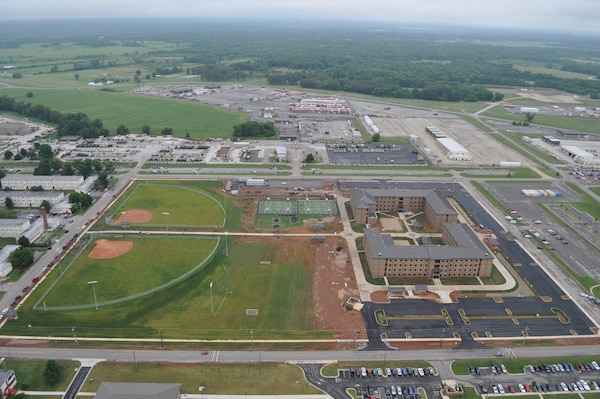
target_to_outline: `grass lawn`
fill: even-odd
[[[141,133],[143,125],[148,124],[151,128],[151,134],[159,135],[162,129],[168,127],[173,128],[173,135],[182,137],[189,133],[190,138],[200,139],[204,140],[212,137],[233,137],[233,126],[249,120],[248,114],[218,107],[195,103],[190,101],[159,97],[137,95],[120,92],[109,92],[98,90],[91,90],[87,89],[81,90],[49,89],[40,90],[32,89],[6,89],[0,90],[0,95],[7,95],[14,98],[18,101],[28,101],[35,105],[42,104],[62,113],[72,113],[81,112],[86,114],[91,120],[101,119],[104,127],[114,135],[119,124],[128,127],[131,133]],[[34,97],[28,99],[25,94],[30,91],[34,93]]]
[[[96,245],[93,240],[71,267],[63,266],[64,274],[51,289],[47,296],[41,298],[48,308],[64,306],[94,305],[94,298],[87,282],[91,280],[99,281],[95,286],[98,303],[113,301],[156,288],[172,281],[192,270],[209,256],[218,242],[216,238],[170,238],[146,236],[139,237],[131,233],[128,238],[108,239],[116,243],[133,241],[133,248],[127,253],[112,259],[94,259],[87,257]]]
[[[35,391],[63,391],[67,389],[77,370],[81,366],[78,361],[57,360],[57,363],[62,367],[63,371],[61,377],[57,383],[50,385],[43,380],[43,375],[47,360],[39,360],[5,359],[1,366],[5,369],[10,369],[14,370],[17,377],[17,389],[23,389]]]
[[[130,210],[145,210],[152,213],[152,219],[147,223],[132,226],[132,230],[138,226],[145,229],[149,227],[164,229],[168,223],[169,228],[173,230],[203,226],[223,226],[224,220],[223,197],[219,198],[215,192],[207,189],[189,184],[178,184],[174,182],[166,182],[158,183],[142,181],[133,185],[107,212],[114,212],[115,219],[119,217],[121,212],[126,212]],[[163,215],[163,212],[169,212],[168,216]]]
[[[0,240],[0,249],[6,246],[7,245],[17,245],[15,238],[9,237],[1,237]]]
[[[83,392],[97,391],[100,381],[125,382],[181,383],[181,394],[198,394],[200,386],[206,387],[202,393],[211,394],[230,394],[235,395],[252,394],[289,395],[318,394],[323,393],[307,382],[300,368],[291,364],[269,363],[247,364],[178,364],[138,363],[136,368],[135,363],[99,363],[92,369],[91,373],[82,388]]]
[[[90,336],[159,338],[161,333],[164,339],[177,338],[250,340],[249,330],[253,328],[255,340],[275,338],[331,338],[331,332],[318,332],[314,330],[314,310],[313,287],[316,245],[309,238],[264,242],[246,239],[242,243],[229,236],[228,258],[222,252],[208,265],[174,286],[140,298],[101,307],[96,311],[93,306],[87,309],[64,311],[44,311],[40,302],[40,310],[34,311],[32,307],[60,273],[56,268],[19,310],[19,319],[10,321],[2,328],[5,334],[72,336],[72,327],[76,325],[78,337]],[[77,302],[70,297],[78,298],[79,303],[91,304],[94,296],[86,281],[97,280],[96,290],[99,301],[106,300],[112,291],[115,297],[131,291],[128,285],[138,286],[151,280],[161,280],[153,275],[155,261],[143,262],[137,259],[141,272],[121,274],[121,269],[114,265],[109,266],[114,274],[96,278],[87,268],[68,270],[64,283],[59,283],[51,293],[51,301]],[[179,260],[197,251],[191,241],[178,239],[179,248],[171,251]],[[157,248],[140,255],[151,259],[153,252],[161,266],[168,262],[155,254],[162,250],[157,246],[164,240],[155,239]],[[258,316],[246,316],[246,309],[258,309]],[[165,274],[173,273],[165,267],[158,271]],[[271,261],[271,265],[260,265],[261,260]],[[213,282],[211,312],[210,283]],[[194,263],[187,260],[187,267]],[[172,263],[173,268],[181,267]]]

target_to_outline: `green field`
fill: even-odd
[[[203,185],[190,182],[151,182],[141,181],[133,184],[108,211],[116,219],[124,212],[131,210],[145,210],[152,213],[152,219],[147,223],[137,225],[132,223],[132,228],[157,228],[164,229],[168,226],[170,230],[186,229],[192,227],[222,227],[225,222],[224,200],[214,192],[206,188],[220,186],[220,182],[207,182]],[[166,211],[169,215],[162,215]]]
[[[281,395],[292,395],[321,394],[321,391],[308,384],[300,368],[292,364],[269,363],[247,364],[215,364],[203,363],[199,364],[145,363],[122,363],[106,362],[95,365],[81,391],[86,392],[95,392],[102,381],[120,382],[181,383],[180,393],[185,394],[198,394],[199,386],[204,386],[203,394],[256,395],[260,394]],[[231,383],[233,377],[236,383]]]
[[[79,361],[56,360],[60,367],[61,366],[63,371],[61,377],[57,383],[51,385],[46,383],[43,378],[43,374],[47,360],[29,360],[9,358],[5,358],[1,365],[5,369],[14,370],[17,378],[17,389],[41,391],[66,391],[74,376],[77,370],[81,365]]]
[[[125,302],[100,306],[98,311],[94,309],[92,288],[86,283],[95,278],[98,301],[132,292],[128,286],[148,286],[150,280],[154,280],[154,261],[135,266],[141,273],[126,273],[112,264],[113,275],[102,278],[83,267],[65,272],[64,279],[51,288],[61,273],[56,267],[19,309],[19,318],[8,322],[3,328],[3,333],[54,336],[73,336],[72,327],[76,326],[78,336],[129,337],[158,338],[161,333],[164,338],[224,339],[245,340],[249,344],[249,330],[254,329],[254,339],[325,337],[331,337],[331,332],[314,332],[314,302],[313,298],[314,254],[317,245],[307,240],[290,242],[279,240],[275,243],[239,242],[229,235],[228,258],[222,252],[210,263],[173,286],[143,297],[131,299]],[[41,296],[49,290],[52,302],[72,303],[78,300],[87,307],[79,310],[44,311]],[[182,254],[195,251],[190,240],[177,240],[179,248],[187,246]],[[258,309],[258,315],[246,315],[246,309]],[[31,309],[35,303],[41,303],[38,310]],[[260,265],[260,261],[270,261],[271,265]],[[160,242],[172,239],[153,239]],[[88,260],[77,261],[86,264]],[[129,264],[124,270],[134,266]]]
[[[130,235],[129,238],[107,240],[114,243],[133,242],[133,248],[125,254],[112,259],[89,259],[89,254],[95,247],[95,241],[91,242],[73,264],[62,266],[64,272],[47,295],[41,297],[37,305],[38,309],[47,309],[51,311],[58,307],[94,306],[93,292],[87,281],[97,281],[95,288],[98,302],[101,306],[110,306],[111,301],[125,300],[160,287],[174,285],[182,276],[191,273],[205,261],[216,248],[218,241],[215,237],[189,238],[171,238]]]
[[[201,139],[206,139],[214,137],[233,137],[233,126],[249,120],[248,114],[229,110],[223,108],[195,103],[188,101],[169,98],[136,95],[123,92],[111,92],[87,89],[77,90],[53,89],[0,89],[0,95],[4,95],[35,104],[42,104],[62,113],[72,113],[81,112],[87,114],[90,119],[102,119],[104,127],[114,135],[119,124],[128,127],[131,133],[141,133],[143,125],[148,124],[151,128],[151,134],[159,135],[162,129],[168,127],[173,128],[173,135],[182,137],[189,133],[190,138]],[[31,98],[27,98],[26,93],[30,91],[35,95]]]

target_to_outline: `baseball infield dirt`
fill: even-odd
[[[108,259],[115,258],[124,254],[128,252],[132,249],[134,245],[132,241],[112,241],[104,239],[98,239],[95,243],[95,247],[90,253],[87,257],[94,259]]]
[[[135,224],[147,223],[151,220],[153,216],[151,212],[144,210],[128,210],[121,213],[120,218],[113,220],[113,224],[119,224],[125,222],[129,222]]]

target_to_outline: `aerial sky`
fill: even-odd
[[[423,23],[525,28],[539,30],[562,30],[600,33],[600,0],[382,0],[182,0],[4,0],[0,0],[0,19],[78,18],[87,17],[190,17],[213,18],[283,18],[391,21],[415,24]]]

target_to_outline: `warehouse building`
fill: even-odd
[[[366,258],[371,274],[375,278],[389,277],[408,278],[433,278],[456,277],[489,277],[493,267],[493,257],[466,224],[448,223],[444,225],[442,237],[445,245],[438,245],[430,244],[415,246],[396,245],[391,235],[387,234],[381,234],[376,228],[369,228],[364,230],[364,245]]]
[[[360,189],[356,188],[350,190],[351,194],[351,206],[356,223],[363,224],[377,224],[378,213],[396,213],[409,212],[416,213],[423,212],[428,222],[434,229],[441,230],[446,223],[454,223],[458,221],[458,213],[450,204],[445,197],[435,190],[421,189]]]
[[[600,164],[600,160],[593,154],[576,146],[562,146],[561,151],[566,154],[577,163],[584,164]]]
[[[446,152],[446,156],[451,160],[470,161],[471,157],[470,153],[459,143],[455,140],[451,138],[445,137],[441,137],[436,140],[439,146]]]

